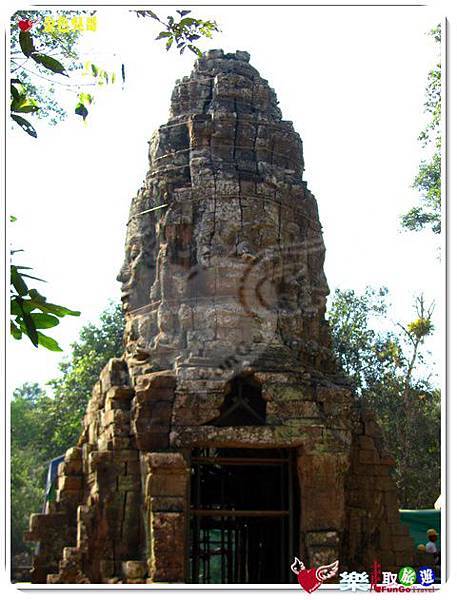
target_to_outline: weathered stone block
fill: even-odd
[[[59,466],[64,465],[63,469],[64,469],[66,475],[81,475],[82,473],[82,462],[78,460],[72,460],[67,462],[59,464]],[[59,476],[61,473],[58,472]]]
[[[359,453],[359,460],[361,464],[375,464],[377,463],[379,459],[378,454],[376,450],[360,450]]]
[[[75,447],[68,449],[65,454],[65,462],[74,461],[81,461],[82,457],[82,452],[81,448]]]
[[[122,569],[124,574],[126,578],[131,579],[141,579],[145,577],[147,573],[147,566],[146,562],[142,561],[135,561],[124,561],[122,564]]]
[[[62,476],[58,478],[58,490],[80,490],[82,487],[82,478],[77,476],[71,476]]]
[[[183,496],[152,496],[148,498],[150,510],[154,512],[182,512],[186,509],[187,503],[187,498]]]
[[[174,582],[179,582],[184,580],[185,574],[185,539],[186,531],[184,514],[180,513],[154,513],[152,520],[152,531],[153,537],[152,552],[149,561],[149,570],[153,581]]]
[[[383,491],[386,491],[395,490],[395,485],[392,478],[391,477],[383,476],[377,476],[375,479],[375,489]]]
[[[132,443],[131,432],[127,435],[126,433],[125,437],[121,437],[117,436],[107,442],[107,448],[115,452],[125,450],[132,448]]]
[[[112,577],[114,575],[115,571],[115,564],[113,560],[100,560],[100,573],[102,578],[104,579],[108,579]]]
[[[122,492],[127,491],[133,491],[141,489],[141,483],[140,478],[135,475],[120,475],[117,479],[117,487],[118,491]]]

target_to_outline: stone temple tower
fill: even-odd
[[[153,135],[149,149],[149,168],[143,185],[132,202],[127,229],[125,262],[120,273],[126,323],[124,356],[112,359],[103,370],[90,398],[78,444],[69,450],[59,468],[57,497],[46,514],[32,515],[27,539],[41,542],[31,575],[34,582],[63,583],[296,583],[289,566],[297,555],[307,566],[321,566],[339,559],[341,570],[368,570],[375,558],[391,571],[412,561],[413,544],[399,521],[397,494],[391,477],[392,461],[383,448],[381,433],[370,413],[357,401],[335,363],[325,316],[328,288],[323,269],[325,252],[316,201],[303,179],[302,143],[291,122],[283,120],[274,91],[249,62],[248,53],[211,50],[198,60],[190,76],[178,81],[172,94],[170,119]]]

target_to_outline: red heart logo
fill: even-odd
[[[22,32],[26,32],[28,31],[32,28],[33,24],[33,22],[29,20],[20,20],[18,24],[19,27]]]
[[[303,589],[307,592],[311,593],[317,589],[322,583],[317,579],[316,572],[316,568],[311,568],[309,569],[301,569],[297,576],[298,581]]]

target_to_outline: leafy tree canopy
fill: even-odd
[[[410,322],[393,324],[389,317],[388,292],[386,288],[375,290],[367,288],[363,294],[357,294],[352,290],[336,290],[328,316],[335,351],[342,367],[360,398],[374,411],[383,430],[387,447],[396,460],[395,477],[400,494],[401,503],[404,508],[431,508],[440,492],[440,391],[432,385],[423,351],[424,342],[433,332],[434,327],[432,321],[433,306],[427,306],[422,296],[415,301],[415,316]]]
[[[441,64],[439,61],[428,75],[426,89],[426,97],[424,107],[429,116],[429,121],[418,138],[431,155],[428,159],[421,161],[413,186],[420,194],[420,203],[412,208],[402,217],[401,222],[403,228],[413,231],[418,231],[429,227],[435,233],[439,234],[441,230],[441,104]],[[441,45],[441,28],[440,24],[429,33],[437,44]]]

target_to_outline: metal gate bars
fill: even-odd
[[[296,492],[294,455],[293,450],[283,448],[262,450],[223,448],[201,448],[192,450],[191,461],[192,474],[190,496],[189,549],[188,583],[288,583],[294,581],[289,567],[295,553],[298,523],[293,520],[298,512],[296,505],[298,498]]]

